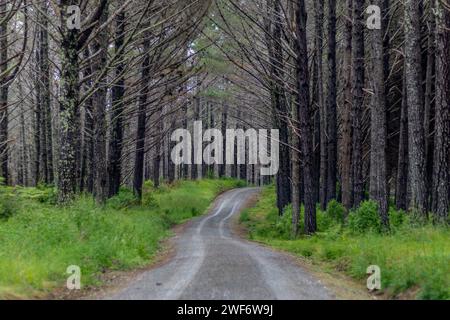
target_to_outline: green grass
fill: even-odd
[[[311,237],[301,236],[297,239],[290,239],[290,228],[291,212],[289,207],[284,217],[279,218],[275,203],[275,192],[274,187],[267,187],[264,191],[256,207],[249,209],[242,214],[241,221],[248,229],[250,238],[309,259],[314,263],[319,264],[333,272],[341,271],[365,284],[367,278],[366,270],[369,265],[377,265],[381,267],[383,289],[389,296],[394,297],[409,290],[417,293],[416,299],[450,299],[450,229],[446,227],[422,226],[413,226],[407,215],[391,210],[391,219],[393,223],[393,231],[389,234],[380,233],[378,229],[378,222],[373,222],[373,205],[369,202],[364,204],[352,214],[349,224],[342,224],[338,206],[334,204],[325,212],[318,212],[319,233]]]
[[[68,207],[64,208],[53,205],[55,197],[53,190],[44,188],[12,188],[0,187],[0,298],[18,298],[39,297],[64,284],[68,276],[65,272],[69,265],[81,266],[83,286],[100,284],[97,275],[105,270],[124,270],[148,264],[158,251],[162,239],[170,236],[170,227],[204,213],[217,195],[225,190],[242,186],[242,182],[224,179],[220,180],[182,181],[172,186],[164,185],[156,192],[148,182],[145,187],[142,206],[138,205],[130,190],[122,189],[120,195],[110,200],[104,208],[97,207],[90,196],[81,197]]]

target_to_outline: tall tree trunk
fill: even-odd
[[[210,102],[207,104],[209,105],[208,109],[209,121],[209,128],[215,128],[216,124],[215,116],[214,111],[213,104],[214,103]],[[207,166],[207,175],[212,178],[216,177],[215,176],[215,164],[212,164]]]
[[[405,210],[406,211],[408,207],[408,159],[408,106],[407,101],[406,78],[406,74],[403,77],[403,89],[401,110],[399,146],[398,165],[397,171],[396,188],[396,205],[397,209]]]
[[[450,11],[443,0],[436,0],[436,35],[437,45],[436,60],[437,64],[436,73],[436,113],[434,162],[432,196],[433,199],[432,210],[435,216],[435,221],[444,223],[448,221],[450,188],[449,184],[450,180],[449,168],[450,156],[449,152],[450,146],[449,140],[450,134],[450,59]]]
[[[136,144],[135,150],[134,173],[133,187],[135,196],[142,200],[142,194],[144,171],[145,142],[146,130],[146,112],[149,89],[150,63],[150,58],[149,54],[150,46],[150,41],[149,34],[146,32],[143,47],[144,53],[141,69],[141,86],[139,94],[139,100],[137,125]]]
[[[321,132],[320,125],[320,112],[318,104],[318,89],[319,85],[318,81],[317,58],[317,48],[316,41],[314,43],[314,53],[312,57],[313,61],[311,95],[311,102],[313,110],[313,121],[314,125],[313,130],[313,140],[314,163],[313,162],[314,170],[314,180],[315,184],[314,188],[315,192],[315,202],[320,203],[320,143],[320,136]]]
[[[43,131],[45,142],[44,146],[45,150],[45,169],[46,173],[45,182],[51,185],[54,181],[53,169],[53,137],[52,126],[51,97],[51,76],[50,67],[49,46],[48,23],[47,18],[43,15],[41,15],[40,45],[41,53],[41,60],[42,60],[40,68],[42,77],[41,76],[42,87],[41,98],[44,123]],[[48,10],[46,3],[42,3],[41,10],[46,14]]]
[[[49,59],[48,26],[48,22],[45,14],[47,14],[47,4],[43,2],[40,9],[43,13],[38,14],[39,27],[38,30],[39,60],[38,67],[39,84],[37,87],[39,91],[40,115],[40,144],[40,161],[42,181],[47,184],[51,181],[50,176],[51,164],[49,163],[51,160],[51,156],[49,153],[49,144],[51,147],[51,126],[49,126],[50,116],[50,80]]]
[[[40,33],[38,29],[37,34],[37,41],[36,41],[38,48],[35,52],[35,62],[37,66],[37,72],[34,78],[35,86],[35,90],[34,125],[34,169],[33,176],[34,174],[34,186],[40,185],[42,176],[41,171],[41,155],[46,152],[41,152],[42,145],[41,140],[43,135],[41,134],[42,128],[42,117],[41,92],[42,92],[40,68],[42,61],[40,57],[41,52],[40,49]]]
[[[315,233],[317,229],[316,216],[316,208],[314,200],[313,165],[313,154],[312,149],[313,140],[311,119],[312,121],[312,112],[309,97],[309,78],[308,61],[307,38],[306,34],[307,16],[305,2],[304,0],[300,0],[297,5],[296,12],[296,19],[297,23],[296,32],[297,59],[296,64],[297,77],[298,103],[298,113],[299,119],[297,119],[300,127],[302,162],[304,201],[305,211],[305,234],[311,234]]]
[[[327,174],[327,203],[336,198],[337,172],[337,104],[336,99],[337,95],[336,80],[337,76],[336,69],[336,0],[328,0],[329,9],[328,16],[328,71],[327,94],[327,135],[328,139],[327,144],[327,161],[328,165]]]
[[[27,150],[26,146],[25,125],[25,120],[24,116],[25,110],[21,109],[23,110],[20,110],[20,119],[21,141],[21,151],[20,162],[21,160],[20,167],[20,173],[18,181],[19,185],[26,186],[28,185],[27,166]]]
[[[295,122],[293,130],[292,139],[292,144],[294,147],[291,153],[292,169],[292,234],[293,239],[298,235],[299,231],[300,218],[301,214],[301,195],[302,191],[301,178],[301,154],[299,150],[301,149],[301,142],[299,130],[299,126],[296,121],[299,119],[299,107],[298,102],[294,99],[292,109],[292,116]]]
[[[194,98],[194,121],[199,121],[200,119],[201,106],[200,103],[200,98],[198,95],[198,91],[197,94]],[[191,178],[194,180],[199,178],[199,166],[201,165],[195,164],[195,160],[191,167]],[[195,159],[194,148],[192,148],[192,159]],[[200,84],[197,84],[198,88],[199,88]]]
[[[96,56],[94,59],[94,71],[96,82],[96,91],[93,98],[94,102],[94,164],[95,169],[94,182],[94,194],[97,204],[103,205],[106,201],[108,193],[107,186],[108,181],[106,149],[107,122],[106,118],[107,96],[107,88],[104,84],[107,82],[105,68],[108,62],[108,29],[104,28],[97,35],[93,42],[94,52]],[[108,6],[106,6],[99,21],[102,26],[108,19]]]
[[[352,133],[351,120],[352,98],[352,28],[352,15],[353,0],[346,0],[346,14],[344,40],[344,62],[343,66],[344,78],[344,97],[342,117],[342,150],[341,163],[342,167],[341,172],[342,202],[347,211],[351,209],[352,205],[351,177],[352,167]]]
[[[76,28],[70,28],[67,23],[68,15],[68,6],[79,4],[79,1],[71,0],[61,0],[59,4],[59,11],[61,15],[61,52],[60,56],[61,60],[61,70],[60,81],[61,83],[59,103],[59,146],[58,163],[57,167],[58,173],[57,183],[58,189],[58,202],[62,204],[66,203],[72,200],[75,194],[77,187],[77,179],[79,176],[79,159],[81,154],[80,150],[79,131],[80,126],[79,97],[79,66],[78,51],[85,45],[104,9],[108,0],[101,0],[87,24],[91,27],[81,32]]]
[[[427,177],[432,177],[433,167],[433,155],[432,119],[434,98],[435,70],[436,57],[435,46],[435,34],[436,36],[435,23],[436,19],[434,15],[435,5],[435,0],[429,1],[427,27],[427,44],[426,53],[427,51],[426,62],[425,83],[424,106],[424,127],[425,149],[426,173]],[[427,199],[429,199],[431,195],[431,189],[432,179],[427,179],[427,184],[426,188],[427,192]],[[426,204],[428,205],[427,209],[430,209],[431,201]]]
[[[161,157],[161,154],[163,146],[163,136],[164,138],[163,131],[163,123],[162,119],[163,115],[161,106],[157,113],[158,124],[157,122],[156,128],[157,132],[155,136],[156,141],[155,146],[155,155],[153,161],[153,176],[152,178],[154,185],[155,188],[159,188],[160,184]]]
[[[7,185],[9,183],[8,168],[8,102],[9,84],[5,82],[5,75],[8,69],[8,21],[7,0],[0,0],[0,72],[1,77],[0,80],[0,176],[4,179],[3,183]]]
[[[67,0],[63,0],[60,7],[61,11],[61,25],[63,30],[61,48],[61,95],[59,101],[59,120],[60,120],[58,172],[58,201],[61,203],[66,203],[72,200],[76,191],[77,165],[76,160],[77,146],[77,142],[79,134],[79,114],[78,110],[79,102],[79,75],[78,44],[79,31],[76,29],[68,30],[66,23],[67,8],[72,2]]]
[[[122,164],[121,160],[122,156],[124,131],[123,128],[125,84],[125,78],[124,71],[125,67],[124,58],[124,53],[122,49],[125,39],[126,14],[123,11],[118,14],[115,20],[116,35],[115,42],[115,51],[117,55],[117,65],[115,69],[115,82],[112,89],[112,102],[111,123],[111,127],[109,149],[109,162],[108,166],[109,184],[109,197],[111,197],[118,194],[121,182],[121,178]]]
[[[387,171],[386,145],[387,141],[386,104],[386,91],[385,84],[386,78],[384,64],[384,50],[383,41],[385,28],[384,25],[381,29],[371,30],[372,58],[372,70],[373,94],[371,104],[371,147],[370,170],[370,197],[377,202],[380,216],[383,225],[386,229],[389,228],[388,206]],[[374,4],[383,9],[384,0],[375,0]]]
[[[89,193],[94,193],[94,150],[93,137],[94,133],[93,104],[93,100],[90,96],[85,102],[83,106],[84,110],[84,120],[82,138],[81,166],[79,175],[80,183],[80,192],[86,191]],[[92,74],[92,61],[89,60],[90,55],[90,51],[87,46],[83,52],[84,58],[88,62],[83,72],[83,76],[87,78]],[[92,86],[92,80],[89,79],[84,86],[87,92]]]
[[[324,10],[324,0],[319,0],[314,2],[315,10],[315,35],[316,57],[316,62],[315,71],[317,74],[317,100],[320,122],[319,131],[320,129],[320,150],[319,195],[319,199],[322,209],[325,210],[327,202],[327,190],[328,166],[327,164],[328,154],[327,124],[326,109],[324,101],[323,74],[323,32]]]
[[[405,48],[406,70],[407,98],[408,103],[409,155],[409,173],[411,193],[410,209],[416,214],[423,218],[426,217],[427,204],[426,179],[425,142],[423,122],[424,110],[424,105],[422,83],[421,50],[421,32],[420,28],[421,24],[420,17],[419,1],[415,0],[405,0]]]
[[[173,162],[171,158],[171,152],[175,146],[175,142],[171,141],[171,137],[169,133],[167,137],[168,143],[168,148],[167,152],[168,162],[168,180],[171,184],[172,183],[176,180],[177,174],[176,175],[177,167]],[[176,124],[176,120],[175,120],[172,115],[170,126],[171,130],[174,130]],[[208,175],[210,170],[210,166],[207,165],[205,166],[206,170],[205,176],[207,176]]]
[[[362,151],[362,119],[364,99],[364,94],[363,90],[365,81],[365,69],[364,58],[365,54],[364,35],[365,24],[364,13],[364,0],[354,0],[353,3],[353,34],[352,38],[353,62],[353,84],[352,88],[353,92],[352,109],[353,142],[352,149],[353,185],[354,206],[358,207],[362,201],[364,196],[363,166]]]
[[[223,108],[222,115],[222,123],[221,130],[224,137],[226,136],[226,133],[228,121],[228,107],[229,106],[225,105],[221,108]],[[220,165],[219,166],[219,177],[223,177],[226,176],[226,170],[227,166],[224,160],[224,163]],[[223,159],[225,159],[226,151],[226,145],[224,142],[222,151],[223,153]]]
[[[280,132],[280,166],[277,178],[277,205],[279,210],[279,214],[283,215],[283,210],[291,201],[291,183],[290,179],[291,173],[290,153],[289,142],[289,134],[287,122],[288,113],[283,80],[284,75],[282,39],[281,8],[281,0],[275,0],[270,4],[268,9],[272,18],[271,36],[268,42],[271,67],[272,81],[271,85],[272,89],[272,105],[276,123],[275,124]]]
[[[186,102],[183,104],[182,111],[182,126],[184,130],[187,130],[188,128],[188,108],[189,104],[190,103]],[[180,166],[181,173],[180,177],[183,179],[188,179],[189,177],[189,165],[187,164],[183,164],[181,165]],[[184,89],[187,91],[187,88]]]

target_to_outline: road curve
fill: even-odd
[[[334,299],[333,295],[323,285],[304,270],[289,256],[269,249],[260,245],[241,239],[231,231],[231,217],[240,212],[248,200],[260,191],[253,188],[231,190],[217,199],[210,214],[192,221],[180,235],[175,238],[176,255],[164,265],[142,274],[125,288],[106,299],[119,300],[259,300],[313,300]]]

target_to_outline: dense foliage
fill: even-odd
[[[429,225],[417,225],[411,221],[410,216],[391,208],[390,215],[393,227],[390,233],[383,233],[376,206],[374,202],[365,202],[351,214],[347,222],[343,222],[336,213],[341,211],[338,204],[331,204],[326,211],[318,211],[318,234],[313,236],[301,236],[292,240],[290,222],[292,213],[288,211],[282,218],[278,216],[275,204],[275,192],[273,187],[269,187],[264,190],[256,207],[245,211],[241,217],[241,221],[248,228],[250,238],[310,259],[332,273],[342,271],[364,283],[367,279],[366,270],[369,265],[378,265],[381,269],[383,290],[391,297],[400,297],[410,292],[419,299],[450,299],[450,277],[448,268],[450,259],[450,232],[448,228]]]

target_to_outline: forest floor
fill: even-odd
[[[71,205],[63,208],[55,205],[56,194],[52,188],[22,188],[0,187],[0,299],[18,299],[67,298],[65,284],[70,274],[66,273],[67,268],[74,265],[80,267],[82,290],[73,296],[82,295],[95,289],[114,279],[122,277],[128,278],[131,274],[158,262],[161,257],[160,253],[164,240],[172,235],[172,228],[206,212],[214,199],[226,190],[244,186],[241,181],[224,179],[218,180],[184,181],[170,185],[163,185],[159,190],[154,190],[150,182],[145,185],[142,205],[138,205],[131,191],[123,188],[119,195],[109,200],[105,207],[99,209],[90,196],[81,196]]]
[[[361,285],[365,285],[368,277],[367,268],[373,265],[379,266],[381,270],[382,291],[377,292],[374,296],[383,299],[450,299],[450,229],[445,227],[435,227],[431,225],[414,225],[407,215],[391,209],[392,229],[390,235],[378,232],[373,217],[378,215],[370,203],[365,203],[349,218],[350,222],[344,223],[332,217],[339,217],[340,205],[333,203],[326,212],[318,211],[318,225],[319,231],[314,237],[301,236],[297,239],[291,239],[291,212],[289,207],[283,218],[279,218],[275,198],[275,187],[265,187],[255,206],[244,211],[239,220],[246,231],[249,239],[292,254],[298,257],[314,270],[320,270],[329,274],[329,279],[336,279],[343,275],[353,278]],[[375,224],[374,228],[370,229],[371,224]]]

